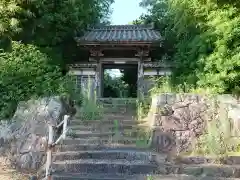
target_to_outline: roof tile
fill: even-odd
[[[108,42],[112,43],[135,42],[149,42],[149,43],[161,40],[161,36],[159,32],[155,30],[154,30],[152,26],[140,25],[111,25],[109,26],[95,27],[88,29],[88,31],[81,37],[76,38],[76,40],[80,42],[93,43],[108,43]]]

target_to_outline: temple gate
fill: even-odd
[[[156,76],[169,74],[172,71],[163,63],[159,62],[159,60],[154,58],[154,52],[161,51],[161,36],[159,32],[155,30],[153,26],[139,25],[113,25],[109,26],[106,26],[91,28],[81,37],[75,37],[76,41],[80,49],[88,53],[88,59],[82,60],[69,65],[70,69],[70,74],[76,76],[76,84],[78,88],[86,89],[86,83],[91,88],[90,92],[91,94],[96,93],[98,98],[103,96],[103,66],[108,65],[127,65],[129,64],[136,65],[138,69],[137,80],[137,93],[139,97],[141,93],[146,94],[151,85],[149,78],[151,76]],[[90,86],[87,82],[90,82]]]

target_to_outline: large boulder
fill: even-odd
[[[46,158],[46,153],[48,133],[48,124],[55,126],[60,123],[63,119],[64,115],[73,115],[74,109],[71,102],[65,98],[59,97],[48,97],[36,100],[30,100],[26,102],[20,102],[15,113],[13,117],[10,121],[6,122],[7,121],[2,122],[0,126],[0,155],[7,156],[12,163],[15,167],[21,170],[32,171],[36,171],[45,164]]]

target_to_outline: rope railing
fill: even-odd
[[[69,115],[65,115],[64,118],[65,119],[56,126],[54,126],[50,124],[48,124],[49,133],[48,136],[48,148],[47,153],[46,168],[46,172],[45,179],[48,180],[52,180],[52,155],[54,146],[55,146],[62,140],[66,138],[67,131],[68,131],[67,127],[68,121],[70,116]],[[63,131],[62,133],[56,141],[54,143],[54,129],[61,127],[63,124]]]

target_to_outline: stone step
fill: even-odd
[[[139,174],[159,174],[163,175],[172,174],[184,174],[189,176],[198,177],[201,179],[207,179],[205,180],[215,179],[240,178],[240,167],[233,166],[212,164],[192,165],[185,166],[183,165],[159,164],[158,165],[152,162],[147,161],[143,161],[135,160],[137,161],[117,160],[105,160],[87,159],[82,160],[65,161],[57,161],[54,165],[59,171],[57,172],[71,172],[76,173],[74,172],[93,173],[120,173],[128,175]]]
[[[222,165],[212,164],[205,164],[203,165],[192,165],[188,166],[182,165],[176,166],[169,166],[169,165],[164,167],[164,165],[160,166],[160,170],[154,172],[158,174],[158,175],[148,175],[149,179],[157,179],[176,180],[174,179],[183,180],[187,179],[192,180],[192,179],[197,180],[240,180],[239,167],[233,166]],[[133,179],[146,180],[148,179],[146,175],[130,176],[123,175],[119,176],[119,173],[115,178],[115,175],[111,176],[112,172],[107,173],[109,174],[103,174],[99,175],[99,174],[93,177],[89,176],[87,178],[86,174],[72,174],[71,172],[71,178],[76,179],[76,178],[83,179],[99,179],[95,177],[97,177],[102,180],[107,178],[112,179]],[[70,176],[59,175],[55,176],[60,178],[58,180],[62,179],[59,177],[68,177]],[[159,172],[160,173],[165,174],[169,174],[167,175],[159,175]],[[126,171],[129,172],[131,171]]]
[[[236,178],[240,178],[240,166],[235,165],[229,166],[231,165],[216,164],[212,164],[204,163],[206,164],[190,165],[184,165],[182,164],[178,165],[174,165],[173,169],[175,170],[170,172],[172,173],[185,174],[195,176],[200,176],[205,177],[203,176],[214,177],[218,177],[231,178],[229,177]],[[167,170],[166,168],[165,171]]]
[[[107,131],[102,129],[103,132],[86,131],[76,130],[74,132],[74,138],[86,138],[93,137],[106,138],[110,138],[119,133],[120,138],[130,137],[134,137],[137,138],[141,132],[133,129],[134,130],[126,130],[125,128],[125,131],[115,130],[111,131]]]
[[[118,129],[121,130],[126,130],[124,129],[131,130],[148,129],[149,126],[146,124],[140,124],[136,125],[132,124],[125,124],[119,123]],[[99,130],[99,126],[89,125],[70,125],[72,126],[68,126],[68,128],[73,130],[90,131],[97,131]],[[111,124],[106,124],[103,128],[107,130],[115,130],[116,128],[116,127],[113,123]]]
[[[57,161],[52,163],[53,172],[59,172],[80,173],[93,173],[91,174],[98,173],[114,173],[133,174],[145,174],[155,172],[157,169],[157,165],[149,161],[139,160],[130,161],[123,159],[114,160],[84,159],[76,159],[78,160],[73,160]]]
[[[136,105],[128,104],[103,104],[102,106],[103,110],[114,110],[118,109],[121,110],[119,109],[126,110],[126,108],[128,112],[132,112],[137,110],[137,106]]]
[[[101,105],[105,107],[106,106],[110,106],[112,107],[121,106],[119,107],[123,106],[127,106],[134,107],[138,104],[135,102],[125,102],[127,101],[117,102],[110,101],[107,103],[101,103]]]
[[[73,138],[75,139],[67,137],[64,141],[63,139],[63,144],[67,145],[76,144],[105,144],[109,143],[110,144],[114,143],[127,144],[132,144],[137,142],[137,139],[132,137],[121,137],[113,138],[111,137],[107,138],[109,137],[105,138],[107,137],[99,138]]]
[[[131,97],[127,98],[115,98],[107,97],[103,97],[101,98],[97,98],[97,101],[100,102],[104,103],[105,102],[133,102],[137,101],[137,98],[129,98]]]
[[[193,176],[185,175],[177,175],[179,174],[171,175],[142,175],[134,175],[114,174],[93,174],[73,173],[60,173],[58,174],[54,174],[53,176],[53,180],[240,180],[238,179],[221,179],[223,178],[219,179],[211,178],[211,177],[207,179],[207,177],[203,178],[198,178]]]
[[[199,177],[197,178],[206,180],[215,179],[223,179],[240,178],[240,173],[239,175],[240,168],[239,166],[235,166],[221,165],[213,164],[191,165],[172,165],[168,163],[158,164],[158,168],[156,164],[150,163],[150,164],[152,168],[151,170],[156,174],[185,174],[189,176]],[[149,171],[149,162],[143,161],[135,161],[134,160],[133,165],[131,161],[120,160],[116,160],[114,161],[103,161],[106,162],[110,162],[114,167],[118,167],[119,164],[121,168],[120,173],[133,174],[140,174],[151,173],[145,171]],[[111,172],[108,167],[109,166],[103,165],[104,167],[108,169],[108,170],[104,171],[104,170],[98,172],[111,173],[117,173],[114,170]],[[96,160],[90,161],[87,160],[83,162],[87,161],[91,163],[96,161],[98,165],[100,161]],[[136,172],[137,167],[139,164],[143,165],[139,167],[137,171]],[[148,168],[143,171],[141,171],[144,167]],[[130,171],[125,169],[129,169],[127,168],[132,167]],[[131,166],[127,163],[125,162],[130,162]],[[123,163],[125,166],[121,166]],[[75,167],[75,172],[77,172]],[[90,173],[95,173],[91,171]],[[117,171],[118,174],[120,172],[118,171]],[[60,163],[63,164],[63,162]],[[120,163],[115,163],[118,162]]]
[[[127,109],[128,113],[130,111],[134,111],[135,110],[136,112],[136,105],[121,104],[113,105],[115,104],[104,104],[103,107],[104,110],[113,110],[117,109],[122,110],[126,110]]]
[[[79,125],[87,125],[102,124],[100,125],[107,124],[114,124],[114,120],[116,120],[120,123],[118,124],[131,125],[136,125],[146,123],[146,121],[142,120],[137,120],[127,119],[121,120],[113,118],[114,119],[110,119],[96,120],[92,120],[84,121],[79,119],[75,119],[70,122],[70,126]]]
[[[83,159],[107,159],[111,160],[120,159],[125,159],[129,161],[138,160],[154,161],[155,160],[154,157],[155,157],[153,153],[149,151],[131,150],[125,149],[106,149],[104,150],[97,150],[77,151],[57,152],[53,154],[53,161],[62,161],[66,160]]]
[[[118,108],[114,108],[108,107],[110,108],[104,108],[103,110],[104,114],[108,113],[107,114],[124,115],[132,115],[136,116],[137,112],[136,114],[136,110],[131,109],[127,108],[120,108],[116,107]]]
[[[104,137],[110,137],[114,135],[114,132],[108,131],[110,132],[97,132],[87,131],[75,130],[74,133],[74,138],[83,138],[94,137],[92,138],[97,137],[101,138]]]
[[[109,113],[105,113],[103,116],[104,120],[120,120],[118,121],[123,120],[135,120],[136,118],[136,116],[132,114],[119,114]],[[85,115],[83,114],[82,114],[83,117]],[[81,117],[81,113],[80,116]]]
[[[87,151],[96,150],[103,150],[116,148],[117,149],[121,148],[122,149],[129,149],[136,150],[147,149],[143,147],[137,147],[135,143],[133,144],[123,144],[117,143],[113,144],[106,143],[105,145],[104,143],[100,145],[101,144],[92,144],[86,143],[88,144],[71,144],[67,145],[63,144],[64,145],[58,145],[55,147],[55,151],[78,151],[89,150]]]

